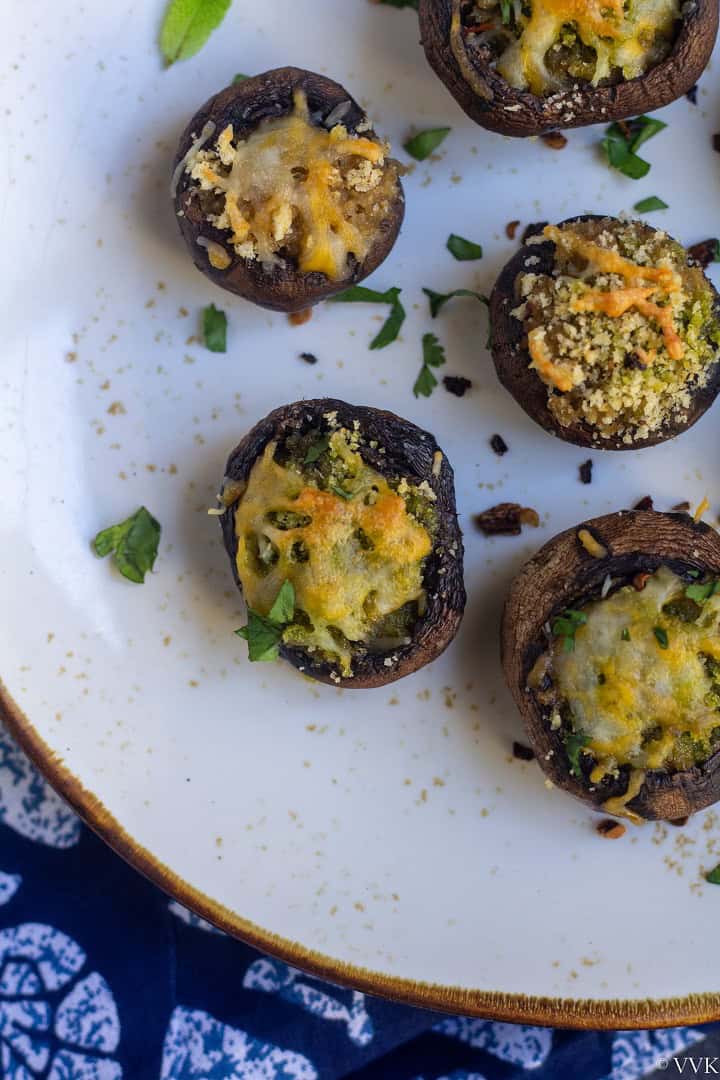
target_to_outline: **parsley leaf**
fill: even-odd
[[[363,286],[351,286],[351,287],[329,298],[329,302],[354,302],[385,303],[391,306],[390,314],[378,333],[368,347],[372,350],[383,348],[395,341],[406,316],[405,310],[399,299],[401,288],[393,287],[383,292],[373,290]]]
[[[437,149],[451,131],[451,127],[442,127],[440,128],[428,129],[418,132],[404,143],[404,148],[407,153],[418,161],[424,161]]]
[[[241,73],[237,73],[232,80],[231,85],[235,85],[246,80],[249,76],[245,74]]]
[[[431,333],[427,333],[422,337],[423,360],[422,367],[413,387],[413,392],[416,397],[422,396],[429,397],[437,384],[437,380],[432,370],[445,364],[446,360],[445,353],[436,336]]]
[[[226,353],[227,349],[227,318],[225,312],[216,308],[214,304],[203,309],[203,321],[202,325],[204,342],[207,349],[214,352]]]
[[[317,461],[327,450],[330,444],[329,436],[325,435],[319,437],[316,442],[309,446],[304,458],[303,464],[311,464]]]
[[[572,732],[564,737],[564,743],[570,767],[570,774],[579,779],[583,778],[580,763],[580,756],[584,749],[591,741],[590,737],[582,732]]]
[[[110,527],[98,533],[93,542],[93,546],[97,555],[102,558],[112,553],[115,564],[122,575],[133,582],[140,584],[144,582],[146,573],[153,569],[157,556],[161,530],[161,526],[145,507],[141,507],[136,513],[122,523]]]
[[[349,502],[354,497],[354,493],[347,491],[341,487],[334,485],[330,485],[330,490],[339,497]]]
[[[601,144],[606,154],[610,165],[631,179],[639,179],[647,175],[650,169],[650,164],[636,154],[639,146],[668,126],[662,121],[644,115],[628,121],[615,122],[607,128]]]
[[[657,626],[653,628],[653,633],[660,647],[665,650],[669,647],[669,640],[667,632],[664,628]]]
[[[705,875],[705,879],[708,883],[717,885],[720,884],[720,864],[710,871]]]
[[[702,603],[710,597],[720,591],[720,581],[712,581],[702,584],[693,584],[686,587],[685,592],[686,597],[698,603]]]
[[[657,196],[650,196],[636,203],[633,208],[640,213],[646,213],[654,211],[668,209],[670,206]]]
[[[571,652],[575,649],[575,634],[578,628],[587,622],[587,616],[585,612],[579,610],[567,608],[559,616],[554,619],[551,629],[554,636],[562,638],[564,651]]]
[[[472,261],[479,260],[483,255],[483,250],[481,245],[466,239],[455,234],[451,234],[448,238],[446,246],[457,261]]]
[[[511,0],[500,0],[502,23],[506,25],[510,24],[513,10],[512,7]]]
[[[431,317],[435,318],[447,302],[456,297],[473,297],[489,306],[489,299],[483,295],[468,289],[457,289],[445,294],[439,293],[428,288],[423,288],[422,290],[428,298],[429,302]]]
[[[231,4],[231,0],[169,0],[160,30],[159,43],[162,54],[168,66],[177,61],[189,58],[197,53],[205,43],[213,30],[217,28],[223,20]]]
[[[292,582],[285,579],[267,616],[263,616],[248,608],[248,624],[234,632],[248,642],[248,657],[251,662],[275,661],[279,656],[279,648],[284,628],[294,618],[295,604],[295,591]]]

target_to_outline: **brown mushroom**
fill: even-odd
[[[720,388],[720,297],[710,281],[676,241],[645,223],[586,215],[566,220],[557,226],[546,226],[542,234],[532,234],[499,275],[490,299],[491,351],[499,379],[529,416],[550,433],[577,445],[612,450],[635,449],[663,442],[691,427],[712,404]],[[635,291],[640,306],[636,308],[629,287],[619,307],[603,314],[599,306],[611,298],[614,286],[608,285],[607,271],[594,270],[601,279],[601,297],[590,285],[588,258],[557,247],[557,238],[575,237],[578,245],[588,241],[601,257],[606,246],[619,253],[635,248],[643,257],[637,264],[627,259],[621,269],[628,272],[628,261],[642,275],[663,273],[646,265],[662,253],[672,260],[678,277],[670,280],[686,294],[676,318],[683,357],[672,359],[668,353],[673,320],[665,333],[657,319],[668,318],[659,309],[673,299],[656,280],[634,281],[650,288]],[[571,298],[563,319],[546,303],[547,295],[554,304],[564,281],[574,280],[599,307],[583,309],[601,314],[604,333],[620,333],[622,326],[616,316],[643,310],[645,323],[658,347],[647,352],[633,346],[637,328],[607,346],[615,352],[597,357],[592,368],[582,350],[582,335],[575,338],[578,353],[563,357],[543,329],[561,331],[576,317],[577,297]],[[646,369],[652,374],[656,363],[676,375],[676,384],[664,382],[662,395],[653,397],[652,379],[642,377]],[[696,301],[705,306],[698,338],[687,344],[684,335]],[[537,356],[531,357],[532,334],[542,334],[540,344],[549,363],[541,376]],[[616,408],[614,390],[623,382],[622,405]],[[629,390],[636,394],[636,402],[628,404]],[[562,332],[563,348],[573,345]],[[589,352],[596,350],[595,342],[587,342]],[[532,284],[532,290],[524,293],[525,283]],[[567,383],[556,377],[560,369]],[[632,380],[625,369],[634,369]],[[605,396],[598,403],[597,390]]]
[[[175,159],[171,190],[179,225],[195,265],[217,285],[262,306],[286,312],[300,311],[364,279],[384,261],[396,240],[405,212],[399,164],[386,156],[387,148],[375,133],[362,109],[341,85],[323,76],[288,66],[236,82],[212,97],[192,118],[181,138]],[[259,149],[252,139],[264,134],[266,144]]]
[[[560,655],[557,620],[569,612],[582,613],[618,597],[622,603],[644,595],[634,590],[632,580],[639,574],[671,573],[684,582],[708,593],[720,572],[720,537],[715,530],[685,514],[662,513],[653,511],[625,511],[590,520],[553,538],[525,565],[510,587],[502,621],[501,646],[503,668],[511,692],[524,720],[528,739],[548,780],[596,809],[636,819],[675,821],[720,800],[720,753],[713,733],[712,752],[684,768],[646,768],[642,773],[625,761],[600,779],[592,775],[597,759],[584,750],[573,768],[569,754],[567,719],[562,701],[562,677],[555,670]],[[653,640],[652,632],[642,640],[642,647],[657,648],[657,664],[662,665],[672,641]],[[591,554],[582,540],[583,533],[594,537],[604,554]],[[618,633],[617,649],[633,648],[630,631]],[[589,618],[583,629],[589,635],[593,630]],[[607,637],[603,639],[603,656],[607,653]],[[613,685],[607,685],[607,692],[614,698]],[[584,652],[576,663],[585,662]]]
[[[625,80],[615,70],[593,86],[595,67],[591,52],[580,41],[578,69],[572,78],[561,80],[544,94],[514,87],[496,68],[492,25],[485,33],[476,13],[478,8],[492,9],[492,3],[477,4],[471,0],[420,0],[419,9],[422,43],[431,66],[467,114],[483,127],[511,136],[530,136],[549,131],[609,122],[655,110],[679,98],[690,89],[707,66],[718,30],[718,0],[698,0],[683,7],[682,17],[668,46],[669,51],[640,75]],[[560,26],[575,22],[570,7],[568,17]],[[543,7],[543,0],[533,0],[533,6]]]
[[[457,632],[465,605],[462,537],[457,520],[452,468],[432,435],[390,412],[327,398],[281,406],[255,425],[229,456],[221,497],[224,509],[220,520],[235,582],[248,600],[248,584],[258,596],[277,590],[283,578],[292,582],[296,599],[295,624],[280,642],[280,655],[309,677],[341,687],[366,688],[386,685],[425,666],[443,652]],[[262,593],[247,554],[258,546],[258,537],[272,571],[258,567],[268,585]],[[289,469],[290,503],[283,508],[282,493]],[[364,629],[353,637],[343,618]],[[336,655],[325,644],[331,634]],[[263,489],[267,474],[276,479]],[[382,575],[393,559],[392,574]],[[259,613],[267,617],[269,603]],[[278,527],[265,528],[268,520]]]

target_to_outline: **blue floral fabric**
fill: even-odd
[[[225,936],[165,896],[126,865],[83,825],[41,778],[7,733],[0,727],[0,1076],[5,1080],[335,1080],[560,1080],[638,1080],[663,1060],[684,1052],[705,1035],[702,1029],[680,1028],[657,1032],[573,1033],[435,1014],[387,1002],[322,982]]]

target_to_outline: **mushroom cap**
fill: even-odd
[[[592,425],[580,422],[563,427],[548,409],[547,386],[530,365],[531,359],[525,343],[526,336],[523,322],[511,314],[518,304],[514,289],[518,275],[527,270],[539,274],[550,274],[554,268],[555,244],[550,240],[540,243],[524,244],[501,271],[490,297],[490,321],[492,329],[491,351],[498,378],[528,415],[547,431],[563,440],[580,446],[606,450],[634,450],[659,444],[682,433],[696,423],[713,403],[720,389],[720,350],[706,383],[693,391],[690,405],[683,419],[677,419],[644,438],[626,444],[619,434],[603,439]],[[602,215],[579,215],[560,222],[559,228],[578,222],[603,219]],[[714,296],[716,317],[720,320],[720,296],[712,282],[705,276],[706,281]],[[648,224],[635,222],[650,236],[658,231]],[[525,264],[530,257],[534,261],[529,265]]]
[[[355,406],[336,399],[316,399],[296,402],[276,409],[254,426],[229,456],[223,490],[246,484],[252,468],[270,441],[283,439],[292,434],[327,426],[326,415],[335,413],[335,424],[352,430],[357,420],[364,441],[360,451],[367,464],[385,477],[404,477],[416,485],[426,481],[436,496],[437,525],[432,551],[425,563],[423,578],[427,601],[426,610],[416,621],[411,642],[388,653],[372,653],[354,658],[352,677],[340,677],[333,666],[304,650],[282,645],[280,654],[307,676],[332,685],[360,689],[387,685],[415,671],[437,658],[452,641],[460,625],[466,600],[463,578],[463,542],[457,519],[453,470],[431,434],[390,412],[364,406]],[[235,498],[219,519],[235,582],[243,592],[236,565]],[[436,453],[442,454],[438,471]]]
[[[681,575],[691,570],[720,575],[720,536],[713,528],[685,514],[650,511],[621,511],[583,522],[548,541],[522,569],[511,585],[504,609],[501,632],[501,659],[508,686],[524,721],[527,734],[541,768],[553,784],[600,811],[607,799],[626,794],[629,767],[622,767],[618,778],[607,778],[594,787],[570,774],[562,739],[550,726],[547,713],[527,685],[530,669],[546,647],[542,627],[564,609],[597,597],[607,576],[630,581],[636,573],[653,572],[662,564]],[[720,800],[720,749],[699,765],[673,773],[660,770],[648,771],[639,792],[626,806],[642,819],[676,821]],[[590,555],[577,538],[581,529],[587,529],[608,553],[600,558]]]
[[[581,82],[569,90],[542,97],[514,88],[487,61],[480,61],[469,52],[459,22],[461,0],[420,0],[419,11],[422,43],[429,63],[467,114],[483,127],[509,136],[529,136],[548,131],[610,122],[655,110],[681,97],[696,83],[709,61],[718,31],[718,0],[697,0],[687,8],[670,54],[642,76],[613,85],[595,87]]]
[[[303,310],[363,280],[383,262],[392,248],[402,225],[405,207],[403,188],[398,178],[396,197],[387,218],[382,223],[366,257],[360,262],[350,256],[346,275],[334,281],[321,272],[304,273],[282,262],[269,268],[257,260],[248,260],[237,255],[229,245],[227,232],[216,228],[207,221],[198,200],[192,196],[194,185],[186,172],[182,171],[173,196],[179,227],[196,267],[220,287],[266,308],[286,312]],[[174,160],[174,170],[183,161],[194,140],[208,122],[214,123],[216,134],[232,123],[235,136],[242,139],[248,138],[263,120],[281,117],[293,111],[293,92],[298,89],[305,91],[311,116],[327,117],[339,106],[350,103],[341,120],[352,135],[366,118],[365,112],[340,84],[326,77],[296,67],[284,67],[244,79],[227,87],[208,100],[193,116],[182,135]],[[231,257],[230,266],[223,271],[209,264],[206,250],[197,242],[200,235],[222,245]],[[377,140],[374,129],[363,129],[362,135]]]

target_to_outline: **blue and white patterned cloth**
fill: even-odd
[[[226,937],[167,898],[127,866],[84,826],[40,777],[6,732],[0,727],[0,1076],[5,1080],[334,1080],[522,1080],[637,1080],[663,1059],[683,1052],[703,1037],[703,1029],[681,1028],[658,1032],[572,1033],[439,1015],[393,1004],[323,983]]]

